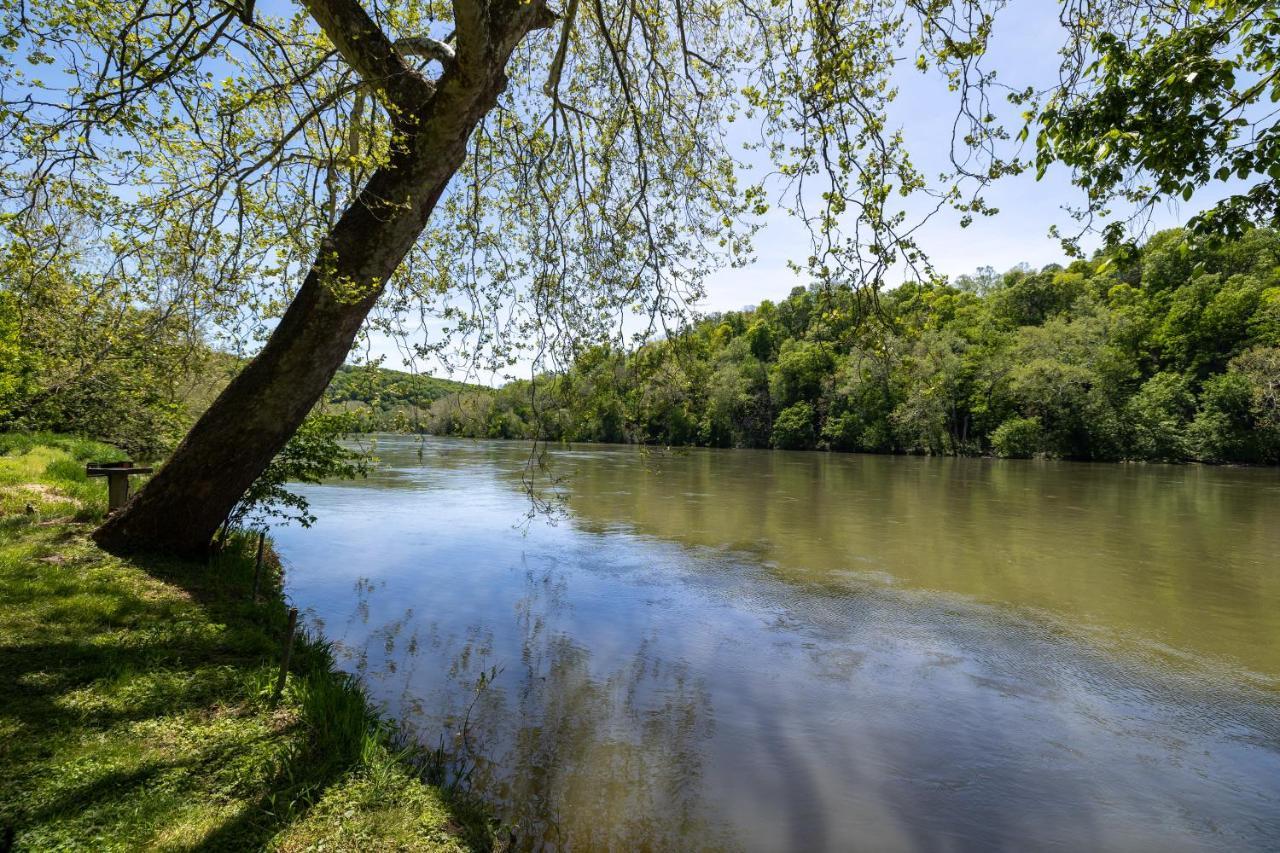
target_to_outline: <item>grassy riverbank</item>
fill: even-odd
[[[96,548],[88,535],[105,509],[105,485],[84,478],[84,461],[119,457],[117,452],[98,443],[59,436],[2,435],[0,439],[0,685],[0,832],[13,831],[17,849],[188,849],[463,850],[490,847],[491,830],[478,811],[421,780],[420,763],[395,748],[390,728],[370,711],[360,687],[334,670],[324,643],[306,637],[296,648],[287,688],[277,708],[270,703],[287,615],[275,569],[267,574],[258,604],[249,600],[254,560],[247,543],[236,543],[213,565],[116,558]]]

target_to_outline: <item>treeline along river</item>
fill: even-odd
[[[530,446],[524,443],[382,436],[376,442],[382,465],[368,480],[305,487],[319,521],[311,531],[277,530],[291,596],[390,712],[433,746],[441,739],[528,849],[964,850],[1097,849],[1221,850],[1276,849],[1280,836],[1280,470],[716,450],[648,452],[631,447],[581,445],[552,451],[551,467],[566,501],[562,518],[525,523]]]

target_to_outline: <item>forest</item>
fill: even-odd
[[[586,348],[566,371],[493,389],[368,365],[347,365],[338,372],[316,411],[347,416],[330,420],[333,430],[424,432],[474,437],[874,452],[1268,464],[1280,461],[1280,232],[1260,227],[1230,241],[1197,240],[1179,229],[1156,234],[1140,249],[1041,269],[983,270],[942,284],[910,283],[882,292],[875,301],[853,287],[796,287],[784,300],[702,318],[681,332],[630,351],[604,346]],[[55,429],[98,435],[145,457],[170,450],[243,362],[206,344],[197,330],[130,305],[99,287],[97,302],[74,298],[91,289],[69,269],[0,299],[0,425],[7,429]]]
[[[683,332],[629,352],[601,346],[585,350],[564,374],[514,382],[494,392],[474,389],[435,401],[420,428],[433,433],[481,437],[902,453],[1056,457],[1067,459],[1274,463],[1280,460],[1280,232],[1259,228],[1227,241],[1197,241],[1181,229],[1156,233],[1141,249],[1036,269],[1019,268],[1000,274],[989,268],[939,284],[903,284],[870,301],[852,287],[796,288],[782,301],[706,317]]]

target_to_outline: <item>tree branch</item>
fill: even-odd
[[[486,76],[491,69],[492,60],[497,56],[503,65],[516,46],[532,31],[552,27],[558,16],[548,9],[545,0],[453,0],[457,47],[456,67],[464,78],[476,79]]]
[[[434,92],[434,85],[411,66],[357,0],[302,0],[312,17],[344,58],[364,80],[390,101],[390,106],[412,112],[427,102]]]
[[[532,31],[551,28],[560,17],[548,8],[545,0],[504,0],[497,4],[501,11],[495,18],[503,22],[501,30],[491,35],[497,54],[505,60]]]
[[[436,61],[446,67],[454,62],[456,58],[456,54],[453,48],[446,43],[429,37],[418,36],[400,38],[395,43],[396,50],[403,56],[417,56]]]
[[[454,19],[457,45],[457,64],[460,71],[468,76],[482,69],[490,47],[490,35],[487,0],[453,0]]]
[[[580,0],[568,0],[567,6],[564,13],[559,43],[557,47],[544,89],[545,93],[558,105],[559,101],[559,87],[578,6]]]

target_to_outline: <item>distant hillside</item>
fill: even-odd
[[[326,399],[331,405],[360,414],[365,430],[416,431],[424,427],[431,404],[450,395],[491,392],[487,387],[420,374],[414,374],[380,367],[358,366],[343,366],[335,376],[326,394]]]
[[[327,406],[359,414],[362,428],[371,431],[424,431],[431,403],[454,396],[472,396],[493,393],[488,387],[379,367],[359,366],[343,366],[335,376],[325,396]],[[232,355],[214,351],[205,355],[200,368],[187,382],[180,396],[192,420],[203,412],[227,383],[244,366],[244,360]]]

